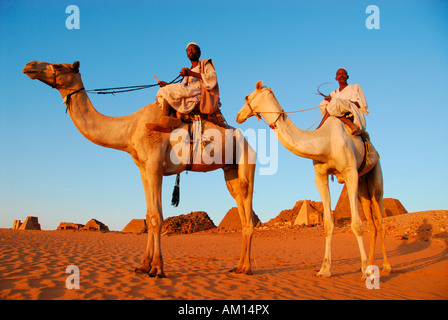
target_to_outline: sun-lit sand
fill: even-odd
[[[406,214],[384,219],[388,234],[386,240],[388,255],[394,271],[391,275],[380,277],[380,289],[367,289],[365,282],[361,281],[359,250],[349,226],[337,227],[333,240],[333,252],[332,277],[323,279],[314,277],[323,259],[324,243],[323,227],[256,230],[253,241],[253,276],[235,274],[228,271],[237,265],[242,241],[240,232],[226,232],[215,230],[195,234],[164,236],[162,240],[166,278],[149,278],[142,274],[135,274],[132,269],[140,264],[146,245],[146,234],[137,235],[116,232],[72,231],[35,231],[0,229],[0,299],[198,299],[203,300],[252,299],[278,299],[282,300],[319,299],[448,299],[448,284],[447,209]],[[79,268],[80,289],[67,289],[66,280],[71,274],[65,273],[68,265],[75,265]],[[382,255],[378,249],[376,263],[381,269]],[[364,236],[366,249],[370,241],[367,231]]]

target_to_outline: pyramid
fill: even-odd
[[[25,221],[21,224],[20,225],[19,230],[41,230],[41,227],[39,223],[38,222],[38,217],[28,216]],[[15,227],[16,225],[16,220],[15,222]]]
[[[239,216],[238,209],[237,207],[232,207],[226,214],[225,216],[219,225],[219,227],[223,228],[234,229],[242,228],[241,220]],[[256,214],[254,212],[254,222],[253,220],[254,227],[261,223],[260,220]]]
[[[146,223],[146,219],[134,219],[130,221],[121,232],[135,233],[140,234],[138,233],[143,233],[147,231]]]
[[[344,185],[334,211],[334,220],[335,222],[342,219],[349,219],[351,218],[351,214],[349,200],[346,185]],[[362,210],[361,202],[358,199],[358,207],[361,220],[365,220],[365,218],[364,214]]]
[[[334,221],[337,221],[341,219],[350,219],[351,215],[349,202],[347,190],[345,184],[344,186],[334,211]],[[404,207],[399,200],[392,198],[383,198],[383,217],[389,216],[393,216],[405,213],[407,213],[407,211]],[[362,208],[361,202],[358,199],[358,208],[359,214],[362,220],[366,220]]]
[[[322,223],[322,214],[310,205],[310,201],[309,200],[305,200],[302,205],[298,214],[294,222],[294,225],[306,225],[317,224]]]
[[[85,225],[80,224],[76,224],[71,222],[61,222],[58,227],[57,230],[82,230],[84,226]]]
[[[86,230],[105,231],[109,231],[109,228],[101,222],[95,219],[91,219],[91,220],[87,222],[83,229]]]
[[[383,207],[384,213],[383,211],[383,216],[394,216],[396,215],[408,213],[406,209],[404,207],[399,200],[391,198],[386,198],[384,199],[383,200]]]
[[[286,209],[281,211],[278,216],[269,220],[265,225],[277,227],[282,226],[292,226],[297,218],[298,214],[299,214],[300,210],[306,201],[308,202],[308,204],[312,209],[317,211],[321,215],[323,215],[323,206],[322,202],[317,202],[309,200],[305,200],[297,201],[292,209]]]
[[[14,220],[13,225],[13,229],[16,230],[20,228],[18,227],[20,227],[22,223],[21,224],[21,220]]]

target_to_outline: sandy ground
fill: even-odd
[[[447,240],[448,222],[448,210],[412,213],[384,219],[388,233],[386,240],[389,259],[394,271],[391,275],[380,277],[379,289],[367,289],[365,282],[361,281],[359,253],[355,238],[349,226],[337,227],[333,240],[333,252],[332,277],[323,279],[315,277],[323,258],[325,240],[322,226],[310,228],[256,229],[253,241],[253,276],[235,274],[227,272],[236,266],[240,254],[241,232],[225,232],[217,230],[187,235],[163,236],[162,241],[166,278],[162,279],[145,277],[132,271],[142,259],[146,244],[146,234],[137,235],[114,232],[105,233],[89,231],[23,231],[0,228],[0,298],[13,300],[70,299],[136,299],[263,300],[267,299],[284,300],[313,299],[429,299],[444,300],[448,298],[448,245]],[[66,280],[71,274],[65,272],[68,265],[76,265],[79,269],[80,289],[67,289]],[[382,258],[378,247],[376,265],[382,266]],[[369,235],[366,231],[364,241],[367,251],[369,243]]]

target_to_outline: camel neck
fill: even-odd
[[[298,156],[318,161],[322,161],[329,150],[329,146],[327,146],[326,139],[320,134],[322,130],[306,131],[295,126],[290,119],[290,118],[285,115],[285,117],[281,118],[277,121],[277,129],[275,132],[281,144],[287,149]]]
[[[129,144],[129,132],[133,124],[133,117],[129,116],[119,117],[110,117],[100,114],[93,106],[85,90],[80,90],[75,94],[71,94],[67,106],[68,112],[77,129],[89,140],[101,146],[126,151]]]
[[[269,112],[262,114],[269,123],[275,123],[276,126],[275,133],[281,144],[287,149],[298,156],[315,160],[320,161],[324,160],[330,149],[331,148],[327,144],[328,139],[325,139],[325,134],[322,129],[311,131],[305,131],[295,126],[286,114],[278,118],[278,112],[283,110],[273,94],[267,101],[267,106],[270,105],[267,109]]]

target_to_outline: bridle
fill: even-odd
[[[60,73],[56,73],[56,71],[53,65],[51,64],[50,63],[50,67],[53,73],[53,81],[51,85],[52,88],[57,89],[61,89],[70,90],[74,91],[66,95],[63,99],[63,103],[66,104],[66,113],[69,109],[70,111],[70,106],[71,96],[84,90],[86,89],[83,87],[79,89],[71,89],[65,88],[60,85],[57,84],[57,77],[63,74],[67,74],[71,72]]]
[[[272,94],[273,94],[272,89],[271,89],[267,87],[263,87],[249,102],[249,99],[246,99],[246,103],[252,113],[247,117],[256,116],[259,121],[260,119],[264,122],[272,129],[277,129],[277,125],[276,124],[280,118],[284,118],[285,112],[282,107],[282,111],[278,111],[266,112],[263,113],[276,113],[279,115],[278,116],[274,122],[270,123],[268,122],[263,118],[261,113],[257,112],[255,112],[250,103],[251,102],[255,99],[255,97],[263,91],[269,90],[268,91]]]

